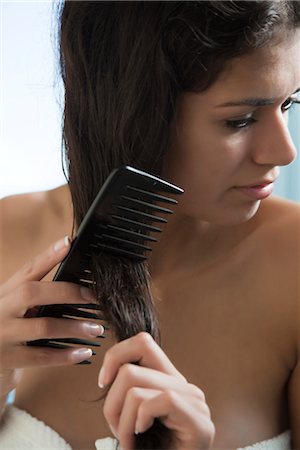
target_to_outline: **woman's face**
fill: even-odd
[[[207,90],[201,93],[185,93],[179,98],[176,116],[171,128],[171,143],[164,162],[163,176],[185,188],[185,194],[181,199],[179,209],[183,214],[206,221],[224,225],[231,225],[244,222],[254,215],[263,199],[270,195],[273,183],[279,175],[279,166],[290,164],[296,158],[296,152],[287,127],[288,111],[297,97],[295,93],[300,87],[300,37],[298,32],[293,38],[276,46],[257,50],[251,54],[231,61],[215,83]]]

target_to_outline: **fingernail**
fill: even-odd
[[[57,252],[58,252],[65,248],[69,246],[70,242],[70,240],[69,236],[65,236],[64,238],[58,241],[54,244],[54,251]]]
[[[104,327],[101,325],[96,324],[92,322],[83,322],[82,325],[83,328],[85,333],[86,333],[92,337],[94,337],[101,336],[104,332]]]
[[[90,302],[96,301],[96,298],[94,293],[91,289],[84,287],[80,287],[80,291],[81,297],[85,300],[89,301]]]
[[[101,389],[105,387],[105,371],[103,365],[99,373],[98,381],[98,385]]]
[[[92,356],[93,352],[91,349],[81,348],[79,349],[77,349],[72,352],[72,360],[73,358],[74,362],[78,362],[83,360],[88,359]]]

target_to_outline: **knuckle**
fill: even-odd
[[[140,333],[136,335],[136,337],[139,347],[141,347],[143,349],[143,353],[147,355],[153,354],[154,353],[156,344],[153,338],[149,333],[145,332],[140,332]]]
[[[119,369],[119,373],[120,377],[121,377],[128,380],[129,379],[131,380],[135,378],[135,375],[136,369],[134,365],[130,363],[126,363],[122,365],[123,366]]]
[[[143,346],[150,347],[152,347],[154,342],[153,338],[152,337],[149,333],[143,331],[143,332],[138,333],[136,336],[137,341]]]
[[[30,277],[34,273],[34,269],[36,260],[36,258],[35,258],[26,262],[23,267],[23,272],[25,276],[26,277]]]
[[[206,401],[204,392],[198,387],[196,385],[189,383],[188,387],[191,395],[194,396],[204,402]]]
[[[140,401],[143,397],[142,393],[142,389],[137,387],[132,387],[128,390],[127,395],[127,397],[130,402],[132,402],[136,403]]]
[[[171,389],[166,389],[164,392],[164,396],[165,400],[170,407],[176,407],[180,402],[180,398],[179,394],[175,391]]]
[[[203,403],[202,405],[202,409],[205,416],[207,416],[210,420],[211,416],[211,412],[209,407],[207,403]]]
[[[212,445],[215,437],[216,431],[215,427],[212,421],[211,420],[207,420],[205,424],[201,431],[202,443],[202,448],[211,448]]]

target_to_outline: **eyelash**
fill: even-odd
[[[258,121],[252,117],[245,117],[239,119],[227,120],[225,121],[225,125],[226,127],[236,131],[250,127],[252,125]],[[290,97],[282,104],[281,109],[284,113],[285,112],[291,109],[295,104],[299,104],[300,102],[297,98],[295,99],[291,97]]]
[[[283,112],[290,110],[295,104],[299,104],[299,100],[295,98],[291,97],[290,97],[282,104],[281,108]]]
[[[254,124],[254,123],[258,121],[251,117],[247,118],[244,118],[232,120],[228,120],[225,122],[225,126],[231,129],[236,130],[243,129],[248,127]]]

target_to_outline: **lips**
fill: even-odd
[[[244,188],[255,188],[265,186],[271,184],[273,184],[275,180],[261,180],[263,181],[259,181],[249,185],[243,186],[240,187]]]
[[[263,180],[251,185],[246,186],[236,187],[237,191],[255,200],[261,200],[266,198],[271,195],[274,185],[274,181],[268,180]]]

